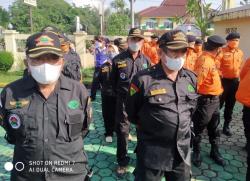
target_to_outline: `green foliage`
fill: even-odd
[[[111,2],[111,7],[116,10],[117,13],[124,13],[125,8],[126,4],[124,0],[115,0]]]
[[[9,21],[9,15],[7,11],[0,6],[0,26],[4,26],[2,27],[7,28]]]
[[[109,16],[108,21],[107,27],[106,34],[111,36],[118,35],[122,36],[126,36],[128,32],[128,28],[130,21],[129,17],[127,15],[116,13],[114,13]]]
[[[115,0],[111,2],[111,6],[116,12],[111,14],[108,18],[107,23],[106,34],[111,36],[114,35],[118,35],[122,36],[127,35],[130,22],[130,17],[129,19],[130,13],[128,9],[124,0]]]
[[[50,25],[54,26],[58,28],[62,31],[67,33],[71,33],[75,32],[75,17],[79,15],[81,23],[88,27],[88,33],[90,34],[98,32],[99,27],[98,18],[99,18],[97,10],[89,7],[79,8],[72,6],[66,2],[62,0],[37,0],[37,8],[32,7],[33,22],[34,32],[40,31],[44,27]],[[29,7],[23,3],[23,0],[16,0],[10,8],[11,22],[16,30],[23,33],[30,33],[29,12]]]
[[[0,71],[4,71],[7,72],[12,66],[14,62],[14,58],[12,54],[12,53],[4,51],[1,51],[0,54]]]
[[[210,32],[208,30],[209,25],[212,21],[213,15],[212,17],[211,8],[211,3],[206,4],[200,3],[203,1],[195,0],[188,0],[187,11],[191,16],[195,18],[196,23],[196,27],[197,25],[201,30],[203,39],[206,36],[208,36]]]

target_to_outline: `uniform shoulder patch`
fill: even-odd
[[[132,96],[141,90],[135,85],[136,84],[131,83],[130,90],[130,96]]]
[[[69,101],[67,105],[69,109],[74,110],[78,108],[79,108],[80,104],[79,101],[75,100],[70,100],[72,101]]]
[[[108,72],[109,70],[109,68],[107,67],[103,67],[102,69],[102,73]]]
[[[16,114],[10,114],[8,121],[10,126],[12,127],[10,128],[16,129],[20,128],[21,124],[21,120],[19,116]]]
[[[190,83],[187,88],[188,92],[193,93],[195,92],[195,89]]]

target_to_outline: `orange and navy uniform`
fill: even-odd
[[[236,94],[236,98],[239,102],[248,107],[250,107],[250,85],[249,87],[250,81],[250,57],[245,63],[241,71],[240,76],[240,82],[238,90]]]
[[[195,66],[197,59],[198,58],[196,53],[194,49],[190,48],[188,48],[186,55],[186,59],[185,63],[183,67],[191,71],[194,71]]]
[[[203,52],[203,45],[202,44],[198,44],[196,45],[195,43],[194,47],[196,55],[197,53],[197,58],[200,57]]]
[[[229,46],[222,48],[221,56],[218,60],[219,68],[222,78],[232,79],[237,78],[239,78],[240,74],[240,70],[242,66],[243,62],[244,54],[241,50],[237,48],[235,49],[231,49]]]
[[[223,89],[221,83],[219,72],[216,66],[215,59],[216,61],[216,57],[210,53],[206,51],[204,51],[201,56],[197,59],[194,70],[197,75],[197,85],[198,93],[202,94],[203,95],[216,95],[214,96],[220,95],[223,91]]]
[[[159,59],[158,51],[159,47],[157,43],[156,43],[145,41],[143,45],[141,50],[143,54],[149,58],[151,63],[151,65],[155,65],[155,64],[159,63],[160,57]]]

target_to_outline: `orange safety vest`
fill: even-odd
[[[218,70],[215,63],[215,56],[214,56],[210,53],[206,51],[204,51],[201,56],[197,59],[195,67],[195,72],[197,75],[197,85],[198,93],[202,94],[203,95],[220,95],[223,91],[223,90]]]

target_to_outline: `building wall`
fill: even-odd
[[[245,59],[249,57],[250,57],[250,40],[249,42],[250,34],[250,17],[248,18],[237,19],[231,20],[226,20],[215,22],[214,21],[215,34],[220,35],[224,37],[230,32],[235,31],[241,34],[240,47],[244,52],[245,56]]]
[[[153,18],[147,17],[141,17],[140,20],[140,26],[145,25],[148,20],[151,19],[155,19],[158,25],[158,26],[160,25],[164,25],[164,23],[168,18],[171,19],[171,17],[151,17]],[[177,25],[174,21],[173,23],[173,28],[174,30],[177,26]],[[161,28],[157,27],[159,28],[155,28],[158,30],[158,29],[161,30]],[[168,30],[167,28],[166,30]]]

